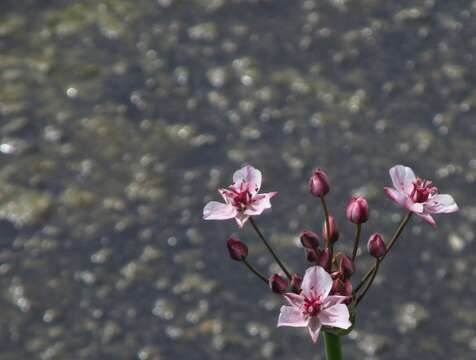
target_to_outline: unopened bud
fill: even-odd
[[[341,295],[341,294],[344,289],[344,285],[343,281],[339,278],[337,278],[333,281],[332,285],[331,292],[333,295]]]
[[[355,270],[354,264],[352,260],[347,256],[346,255],[342,255],[340,260],[339,267],[340,272],[342,273],[345,279],[346,279],[350,278],[353,274]]]
[[[305,248],[310,249],[317,249],[319,246],[319,236],[315,233],[311,231],[302,231],[300,235],[300,239],[301,243]]]
[[[296,273],[292,275],[291,281],[291,285],[292,289],[296,292],[298,292],[301,287],[302,282],[303,278],[298,274]]]
[[[346,211],[346,216],[348,220],[356,224],[364,223],[368,220],[369,216],[369,210],[367,201],[364,197],[360,196],[358,197],[352,197],[347,206]]]
[[[317,264],[327,270],[328,270],[328,268],[330,256],[329,250],[326,248],[321,251],[318,258]]]
[[[314,263],[318,261],[319,257],[319,250],[313,249],[306,249],[306,257],[309,262],[313,262]]]
[[[237,239],[232,237],[227,242],[227,246],[229,253],[230,257],[234,260],[239,261],[241,261],[247,257],[248,253],[248,247],[244,243]]]
[[[344,291],[343,295],[346,296],[351,296],[352,294],[353,287],[352,284],[350,280],[345,280],[344,283]]]
[[[368,241],[367,247],[370,254],[372,256],[376,258],[380,258],[385,255],[386,251],[387,250],[386,245],[381,235],[377,233],[371,235]]]
[[[289,284],[288,280],[284,277],[278,274],[274,274],[268,279],[268,283],[271,289],[274,293],[281,294],[286,293],[289,285]]]
[[[317,169],[312,176],[309,181],[309,190],[312,195],[316,197],[321,197],[325,195],[329,192],[329,183],[328,178],[326,173],[320,169]]]
[[[329,226],[330,230],[329,237],[331,243],[335,243],[339,238],[339,231],[336,223],[334,217],[330,216],[329,217]],[[327,224],[325,220],[324,222],[322,231],[322,235],[325,240],[329,239],[328,238],[327,231]]]

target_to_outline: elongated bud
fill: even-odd
[[[244,243],[237,239],[233,237],[231,237],[227,242],[227,246],[229,253],[230,257],[234,260],[239,261],[241,261],[247,257],[248,253],[248,247]]]
[[[329,183],[328,178],[326,173],[320,169],[316,169],[312,177],[310,178],[309,183],[309,190],[312,195],[316,197],[321,197],[325,195],[329,192]]]
[[[368,220],[369,216],[369,210],[367,201],[364,197],[360,196],[358,197],[352,197],[347,206],[346,211],[346,216],[348,220],[356,224],[364,223]]]
[[[330,239],[331,243],[335,243],[339,238],[340,234],[336,223],[334,217],[330,216],[329,217]],[[327,225],[325,221],[324,220],[323,226],[322,235],[325,240],[327,240]]]
[[[311,231],[302,231],[300,235],[300,239],[301,243],[305,248],[310,249],[317,249],[319,246],[319,236],[315,233]]]
[[[341,295],[343,290],[344,290],[344,285],[343,281],[339,278],[337,278],[333,281],[332,285],[331,292],[333,295]]]
[[[326,248],[321,251],[318,257],[318,259],[317,264],[327,270],[328,270],[329,261],[330,257],[329,250]]]
[[[348,257],[346,255],[342,255],[340,260],[339,267],[340,272],[342,273],[345,279],[346,279],[350,278],[353,274],[355,270],[354,264],[352,260]]]
[[[367,247],[370,254],[372,256],[376,258],[379,258],[386,254],[386,249],[387,251],[386,245],[381,235],[377,233],[371,235],[368,241]]]
[[[309,262],[313,262],[314,263],[318,261],[319,257],[319,250],[315,249],[306,249],[306,257]]]
[[[352,284],[350,280],[345,280],[343,283],[343,290],[342,295],[347,296],[351,296],[352,294],[353,287]]]
[[[281,294],[286,293],[289,285],[289,284],[288,280],[284,277],[278,274],[274,274],[268,279],[268,283],[270,287],[270,288],[274,293]]]
[[[298,274],[296,273],[292,275],[291,282],[291,286],[293,290],[293,291],[298,292],[301,287],[302,282],[303,278]]]

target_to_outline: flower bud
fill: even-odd
[[[346,279],[350,278],[353,274],[355,270],[354,264],[352,260],[347,256],[346,255],[342,255],[340,260],[339,267],[340,272],[342,273],[345,279]]]
[[[340,278],[336,278],[332,283],[331,294],[336,295],[341,295],[341,294],[344,289],[344,284],[342,280]]]
[[[317,249],[319,246],[319,236],[315,233],[311,231],[302,231],[300,235],[300,239],[301,243],[305,248],[310,249]]]
[[[312,195],[316,197],[321,197],[325,195],[329,192],[329,183],[328,178],[326,173],[320,169],[316,169],[312,177],[310,178],[309,183],[309,190]]]
[[[376,233],[372,235],[371,235],[368,241],[367,247],[370,254],[372,256],[376,258],[379,258],[385,255],[387,249],[386,246],[385,242],[383,240],[381,235],[377,233]]]
[[[339,231],[337,227],[337,225],[333,217],[329,215],[330,241],[331,243],[335,243],[339,238]],[[327,224],[325,220],[323,224],[322,234],[323,238],[327,241]]]
[[[306,249],[306,257],[309,262],[313,262],[314,263],[318,261],[319,257],[319,250],[313,249]]]
[[[330,256],[329,250],[326,248],[321,251],[318,257],[317,265],[321,266],[322,267],[327,270],[328,270],[328,268]]]
[[[353,289],[352,284],[350,280],[345,280],[343,283],[343,288],[342,295],[345,296],[350,296],[352,295],[352,291]]]
[[[274,293],[281,294],[287,292],[288,287],[289,283],[287,279],[284,277],[278,274],[274,274],[268,279],[268,283],[271,289]]]
[[[291,286],[293,290],[297,292],[300,290],[303,278],[298,274],[296,273],[292,275],[291,282]]]
[[[248,247],[244,243],[239,240],[235,238],[231,237],[227,242],[227,247],[229,252],[229,256],[234,260],[239,261],[241,261],[247,257],[248,253]]]
[[[346,216],[348,220],[356,224],[364,223],[368,220],[369,216],[369,212],[367,200],[364,197],[360,196],[358,197],[352,197],[347,206],[346,211]]]

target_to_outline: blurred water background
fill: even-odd
[[[456,0],[133,0],[1,0],[0,9],[0,359],[188,360],[217,359],[323,359],[322,345],[313,346],[304,330],[275,327],[281,299],[273,295],[240,265],[227,259],[225,241],[237,228],[234,222],[204,222],[200,217],[205,202],[218,199],[217,187],[229,184],[233,172],[247,162],[264,171],[263,191],[278,191],[272,211],[256,219],[289,266],[301,273],[307,265],[295,238],[301,229],[321,230],[322,216],[317,202],[307,194],[306,182],[316,165],[326,169],[332,180],[330,207],[341,227],[340,249],[350,249],[354,228],[344,220],[344,207],[351,193],[366,194],[371,207],[371,221],[363,229],[364,238],[376,230],[389,237],[404,212],[384,197],[382,187],[390,184],[387,170],[397,162],[411,166],[422,176],[433,179],[443,193],[452,193],[462,209],[459,213],[438,217],[438,231],[418,219],[412,221],[361,308],[354,333],[343,341],[346,359],[474,359],[476,355],[476,263],[474,235],[476,218],[476,74],[476,1]],[[252,261],[266,274],[277,270],[248,225],[239,236],[250,245]],[[358,257],[358,268],[362,273],[372,262],[365,252]]]

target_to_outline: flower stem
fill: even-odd
[[[326,359],[329,360],[342,360],[342,353],[341,348],[340,337],[334,334],[328,332],[324,332],[324,339],[325,345]]]
[[[382,262],[396,242],[396,241],[399,237],[403,231],[403,230],[409,221],[413,213],[414,212],[408,212],[400,224],[389,243],[389,244],[385,253],[380,259],[380,262]],[[363,286],[373,273],[377,266],[377,264],[374,264],[374,265],[365,275],[359,284],[355,289],[354,293],[357,293],[360,289]]]
[[[359,245],[360,238],[361,232],[361,223],[357,223],[359,224],[356,224],[356,233],[355,237],[353,250],[352,255],[352,261],[354,261],[357,254],[358,249]]]
[[[290,281],[292,277],[290,273],[286,268],[285,266],[278,257],[266,239],[257,226],[253,218],[249,216],[249,220],[257,234],[269,251],[277,263],[286,275]]]
[[[326,246],[329,250],[329,271],[332,271],[333,245],[331,242],[330,233],[330,227],[329,214],[326,202],[324,196],[320,196],[321,203],[324,211],[326,228],[326,232],[327,238],[325,239],[326,245]]]
[[[267,284],[268,284],[268,280],[259,272],[244,258],[242,258],[242,262],[246,265],[248,269]]]
[[[372,273],[372,275],[365,288],[362,293],[357,299],[355,303],[355,306],[357,306],[361,301],[364,297],[372,285],[375,278],[377,274],[380,264],[381,260],[376,258],[375,269]]]

